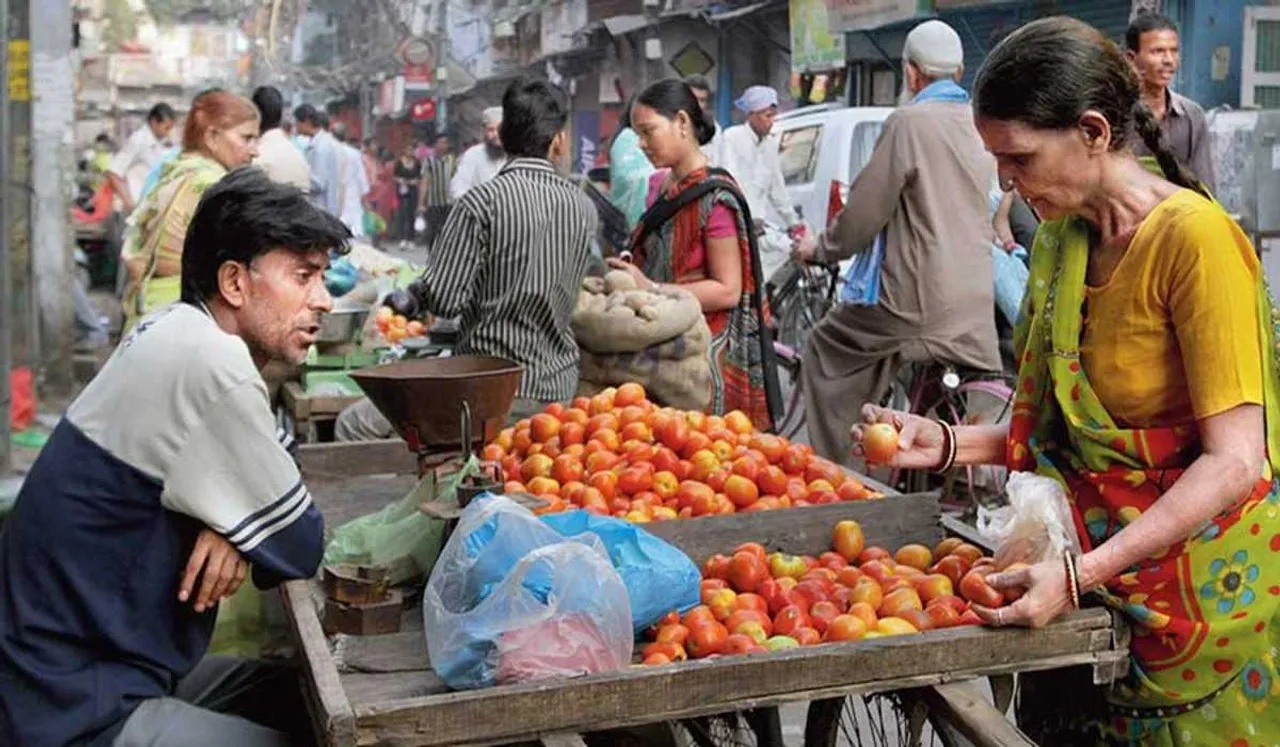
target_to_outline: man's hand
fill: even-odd
[[[205,529],[200,532],[185,569],[178,596],[179,602],[188,602],[198,576],[203,576],[199,592],[194,603],[196,613],[202,613],[216,605],[219,600],[232,596],[247,577],[249,565],[230,542],[211,529]]]
[[[792,258],[796,261],[802,263],[809,263],[813,261],[816,256],[817,248],[816,242],[811,232],[805,232],[794,244],[792,250]]]
[[[396,313],[411,319],[418,318],[422,310],[418,298],[418,294],[414,292],[414,283],[407,288],[394,290],[386,295],[383,301],[383,305],[389,307]]]

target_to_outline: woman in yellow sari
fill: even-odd
[[[1005,608],[978,611],[992,625],[1042,626],[1074,607],[1075,590],[1092,592],[1128,618],[1133,630],[1130,675],[1106,692],[1106,713],[1091,714],[1072,736],[1057,735],[1051,744],[1107,743],[1246,747],[1280,742],[1280,679],[1276,666],[1280,596],[1280,388],[1277,377],[1276,320],[1257,255],[1245,235],[1166,149],[1152,113],[1140,103],[1137,79],[1119,49],[1093,28],[1069,18],[1049,18],[1023,26],[993,50],[975,81],[975,120],[1006,188],[1016,188],[1045,219],[1031,253],[1031,273],[1018,340],[1020,376],[1010,425],[949,428],[933,421],[871,407],[863,408],[867,422],[894,422],[901,430],[897,467],[932,468],[998,462],[1057,479],[1070,497],[1084,553],[989,577],[994,587],[1027,587],[1025,596]],[[1160,163],[1143,165],[1128,149],[1139,135]]]
[[[182,250],[188,226],[201,196],[230,169],[250,163],[256,155],[260,113],[248,99],[219,90],[201,93],[194,99],[184,127],[181,154],[162,166],[158,183],[141,202],[129,219],[122,254],[129,280],[124,296],[125,323],[122,334],[127,333],[139,319],[154,310],[177,301],[180,295]]]

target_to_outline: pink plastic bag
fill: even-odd
[[[17,367],[10,370],[10,386],[11,394],[10,421],[12,430],[16,432],[26,430],[34,421],[36,414],[36,402],[34,386],[34,379],[31,369],[24,367]]]

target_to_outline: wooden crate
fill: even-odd
[[[282,404],[295,423],[295,437],[301,443],[315,443],[319,441],[319,424],[324,423],[333,423],[344,408],[359,401],[364,397],[356,395],[312,395],[307,393],[298,381],[289,381],[284,384],[281,393]]]
[[[286,607],[303,656],[310,708],[325,745],[393,745],[498,744],[552,735],[637,725],[789,702],[923,687],[981,676],[1081,665],[1112,666],[1127,659],[1127,645],[1115,638],[1111,616],[1102,610],[1079,611],[1039,631],[966,627],[897,638],[817,646],[784,652],[689,662],[531,684],[451,693],[431,671],[421,630],[376,637],[326,639],[322,631],[314,583],[289,582],[284,588]],[[860,520],[870,543],[893,547],[910,542],[934,543],[943,533],[936,494],[921,494],[868,501],[651,524],[645,527],[678,546],[697,561],[746,541],[758,541],[771,549],[814,554],[829,548],[831,527],[841,518]],[[314,484],[310,488],[323,509],[325,498]]]

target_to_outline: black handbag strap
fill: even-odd
[[[671,198],[662,197],[646,210],[639,220],[640,228],[633,237],[632,247],[640,246],[649,235],[657,231],[684,207],[716,190],[723,190],[733,197],[742,215],[747,235],[752,274],[755,279],[751,300],[759,320],[759,330],[767,407],[772,421],[769,431],[774,431],[784,414],[771,328],[764,321],[764,298],[763,289],[765,285],[754,223],[747,200],[729,173],[725,169],[713,168],[708,171],[708,178]]]

